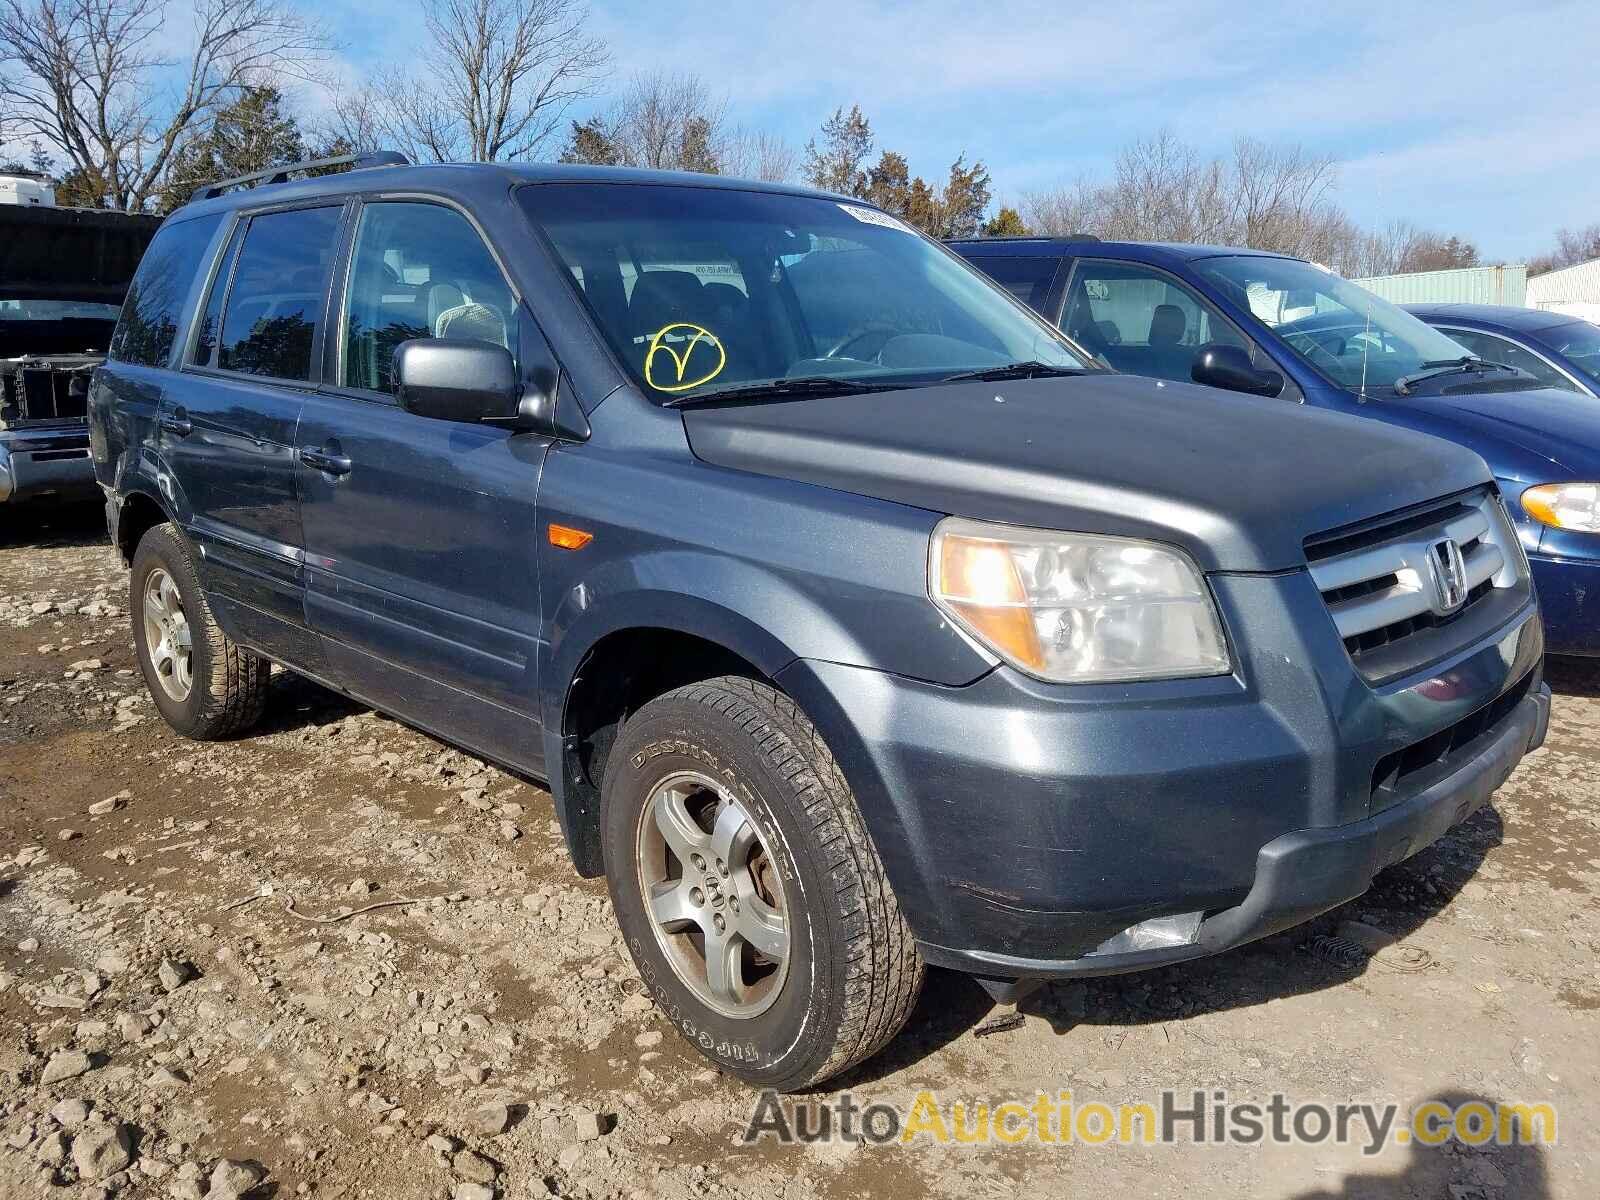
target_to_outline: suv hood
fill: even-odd
[[[945,513],[1037,527],[1144,537],[1181,545],[1207,571],[1275,571],[1304,566],[1304,538],[1485,483],[1491,477],[1481,458],[1469,451],[1410,431],[1275,400],[1131,376],[1097,374],[1075,378],[948,384],[892,392],[691,409],[682,414],[694,454],[711,464],[801,481]]]

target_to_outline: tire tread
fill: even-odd
[[[208,678],[196,677],[194,687],[205,691],[201,702],[195,709],[192,727],[178,730],[196,740],[221,740],[243,733],[260,721],[266,706],[271,662],[237,645],[220,629],[194,566],[188,545],[171,522],[153,527],[145,533],[136,550],[129,609],[135,622],[140,621],[139,563],[147,554],[157,557],[173,574],[180,575],[185,607],[194,609],[190,617],[191,637],[205,639]]]
[[[703,704],[743,730],[799,800],[814,844],[833,883],[833,903],[846,933],[843,1013],[831,1051],[812,1072],[789,1087],[806,1087],[843,1071],[881,1050],[906,1023],[921,989],[925,968],[913,935],[901,911],[847,781],[819,731],[791,699],[762,681],[729,675],[681,687],[663,697]]]

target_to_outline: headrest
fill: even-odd
[[[1176,346],[1181,342],[1187,328],[1187,321],[1182,309],[1178,305],[1168,304],[1160,304],[1154,309],[1149,334],[1149,344],[1153,346]]]

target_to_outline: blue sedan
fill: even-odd
[[[1405,308],[1485,360],[1505,362],[1528,372],[1546,386],[1600,398],[1600,326],[1570,315],[1536,309],[1474,304],[1416,304]]]

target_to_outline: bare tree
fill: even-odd
[[[1224,187],[1231,216],[1229,233],[1251,248],[1297,252],[1311,240],[1330,214],[1326,203],[1337,179],[1336,161],[1332,156],[1312,154],[1299,145],[1271,146],[1249,137],[1236,140]]]
[[[788,182],[794,180],[799,171],[800,155],[796,147],[779,136],[766,131],[735,129],[724,139],[722,154],[723,173],[739,177],[769,182]]]
[[[383,142],[423,161],[504,161],[532,157],[561,129],[571,105],[592,93],[598,75],[610,56],[602,43],[585,32],[587,10],[580,0],[422,0],[426,47],[416,69],[397,68],[377,73],[364,88],[335,98],[331,130],[347,144],[364,149]]]
[[[1557,232],[1555,249],[1531,260],[1528,265],[1530,276],[1535,275],[1600,258],[1600,222],[1581,229],[1563,228]]]
[[[278,0],[196,0],[194,41],[185,61],[161,53],[167,18],[166,0],[0,0],[0,56],[10,68],[0,82],[0,102],[12,128],[51,144],[66,158],[66,174],[91,183],[89,198],[109,207],[138,212],[155,197],[173,158],[187,135],[251,84],[274,78],[312,78],[330,45],[324,31]],[[174,71],[179,79],[175,89],[162,86]]]
[[[794,148],[773,134],[729,126],[726,119],[727,103],[694,74],[654,72],[635,75],[609,109],[584,121],[573,121],[561,158],[567,162],[727,174],[780,182],[794,176],[798,158]]]
[[[1108,239],[1225,243],[1279,251],[1314,260],[1350,276],[1364,276],[1474,260],[1477,251],[1467,242],[1428,233],[1402,221],[1374,231],[1362,231],[1332,200],[1337,181],[1337,161],[1297,145],[1273,146],[1248,138],[1238,139],[1227,156],[1207,157],[1166,130],[1126,146],[1117,157],[1109,180],[1080,179],[1068,185],[1025,195],[1021,213],[1029,229],[1058,236],[1081,232]]]
[[[1023,193],[1020,206],[1022,218],[1029,229],[1039,236],[1063,237],[1092,232],[1099,226],[1100,198],[1098,185],[1086,178],[1080,178],[1075,182],[1054,188]]]
[[[696,75],[655,72],[635,75],[608,111],[583,123],[574,122],[562,159],[568,161],[668,170],[683,170],[718,173],[721,168],[726,102],[713,97],[704,82]]]

